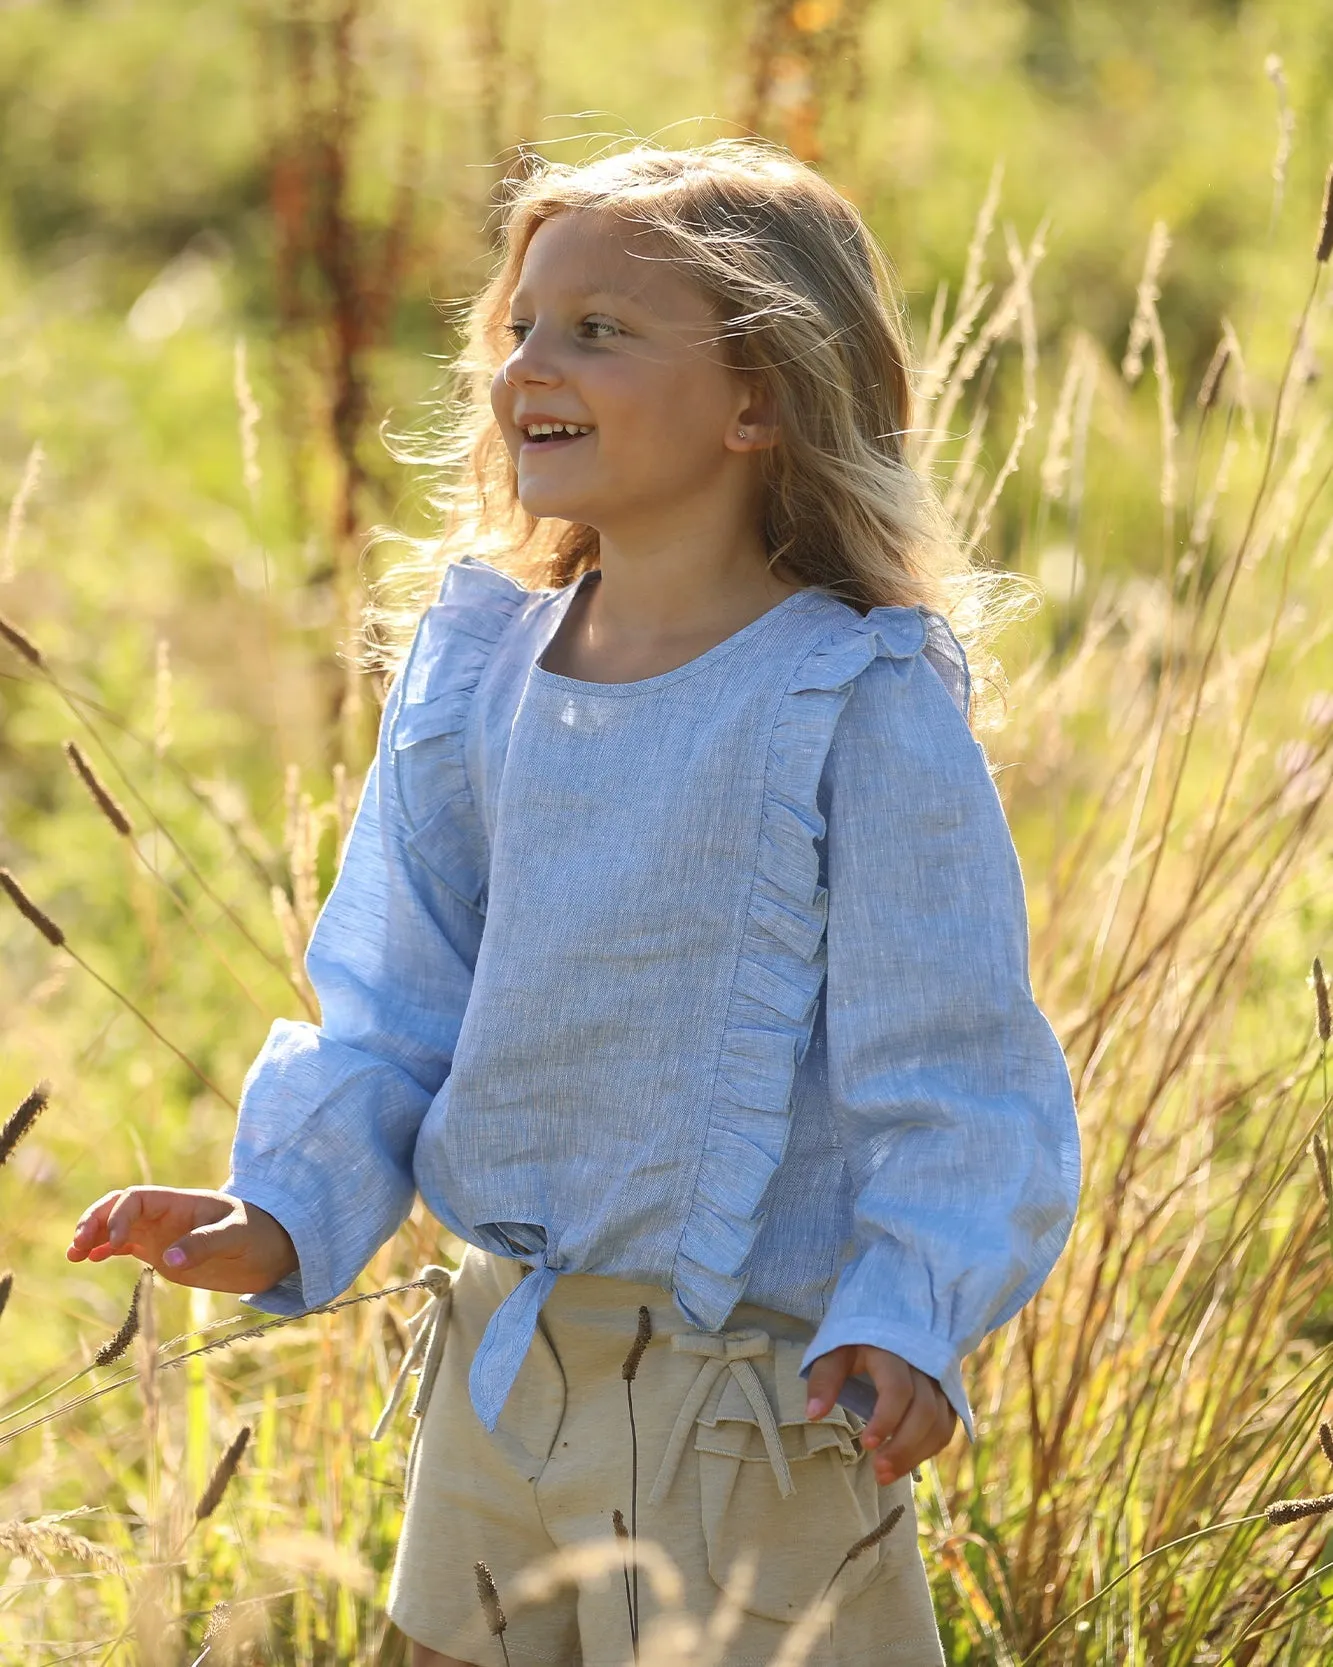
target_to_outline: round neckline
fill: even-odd
[[[611,695],[623,695],[653,691],[683,678],[697,674],[728,654],[797,604],[813,598],[835,599],[818,587],[806,586],[789,594],[751,621],[700,654],[678,666],[646,678],[615,682],[602,682],[572,677],[549,670],[541,665],[541,659],[553,641],[579,592],[596,577],[600,583],[600,569],[594,568],[586,571],[556,595],[555,620],[531,666],[532,675],[541,682],[564,689]]]

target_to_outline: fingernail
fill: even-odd
[[[816,1397],[810,1397],[807,1403],[806,1414],[807,1419],[814,1419],[821,1415],[823,1410],[823,1405],[820,1399]]]
[[[186,1258],[185,1252],[179,1248],[173,1246],[164,1253],[164,1261],[168,1266],[177,1267],[184,1265]]]

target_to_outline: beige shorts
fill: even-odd
[[[806,1322],[742,1302],[721,1333],[689,1328],[664,1288],[600,1276],[561,1275],[543,1307],[537,1333],[493,1433],[477,1419],[466,1390],[469,1368],[486,1322],[528,1269],[470,1246],[428,1315],[435,1338],[417,1395],[418,1420],[407,1459],[405,1515],[388,1600],[389,1617],[409,1638],[478,1667],[501,1667],[503,1654],[478,1601],[474,1564],[489,1565],[507,1621],[503,1637],[511,1666],[623,1667],[632,1660],[623,1541],[615,1541],[612,1514],[617,1507],[647,1547],[638,1575],[639,1641],[646,1660],[674,1620],[678,1639],[722,1619],[724,1590],[739,1558],[752,1566],[748,1596],[731,1609],[729,1642],[713,1659],[732,1667],[767,1667],[853,1544],[901,1502],[905,1513],[888,1537],[845,1566],[833,1586],[834,1617],[815,1628],[805,1661],[816,1667],[892,1662],[895,1667],[941,1667],[944,1660],[918,1541],[910,1477],[881,1488],[856,1437],[864,1421],[841,1407],[817,1423],[806,1422],[800,1360],[813,1328]],[[632,1441],[624,1363],[636,1335],[639,1305],[649,1308],[653,1332],[632,1384],[638,1487],[632,1490]],[[552,1558],[564,1564],[544,1598],[527,1597],[535,1570]],[[582,1548],[582,1569],[570,1566],[570,1548]],[[689,1660],[683,1649],[656,1659]]]

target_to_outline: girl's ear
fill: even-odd
[[[776,405],[769,390],[759,380],[746,380],[734,420],[724,439],[724,443],[731,451],[746,452],[766,449],[775,445],[779,438]]]

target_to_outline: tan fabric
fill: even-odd
[[[887,1662],[896,1667],[942,1667],[943,1659],[917,1536],[909,1477],[882,1489],[856,1437],[864,1421],[841,1408],[817,1423],[806,1422],[798,1366],[813,1329],[805,1322],[743,1303],[720,1334],[692,1330],[661,1287],[590,1275],[561,1276],[544,1307],[536,1336],[493,1434],[478,1421],[466,1393],[469,1364],[488,1318],[525,1272],[524,1265],[468,1247],[457,1274],[433,1269],[434,1300],[418,1328],[415,1367],[425,1365],[413,1410],[419,1415],[407,1462],[405,1515],[388,1601],[389,1616],[408,1637],[479,1667],[502,1663],[499,1641],[489,1634],[476,1593],[474,1563],[488,1563],[509,1621],[504,1636],[512,1666],[625,1667],[632,1657],[623,1572],[565,1589],[541,1605],[515,1606],[511,1597],[520,1571],[564,1548],[612,1536],[614,1507],[631,1520],[631,1434],[623,1364],[635,1337],[640,1303],[649,1308],[654,1333],[632,1384],[638,1448],[638,1535],[659,1544],[682,1574],[685,1612],[702,1621],[714,1613],[733,1562],[747,1547],[757,1554],[755,1583],[725,1657],[726,1667],[767,1667],[804,1607],[821,1592],[847,1549],[901,1500],[906,1513],[887,1539],[845,1567],[833,1589],[840,1602],[835,1620],[805,1658],[811,1667]],[[658,1609],[643,1570],[639,1575],[640,1629],[644,1641]]]

